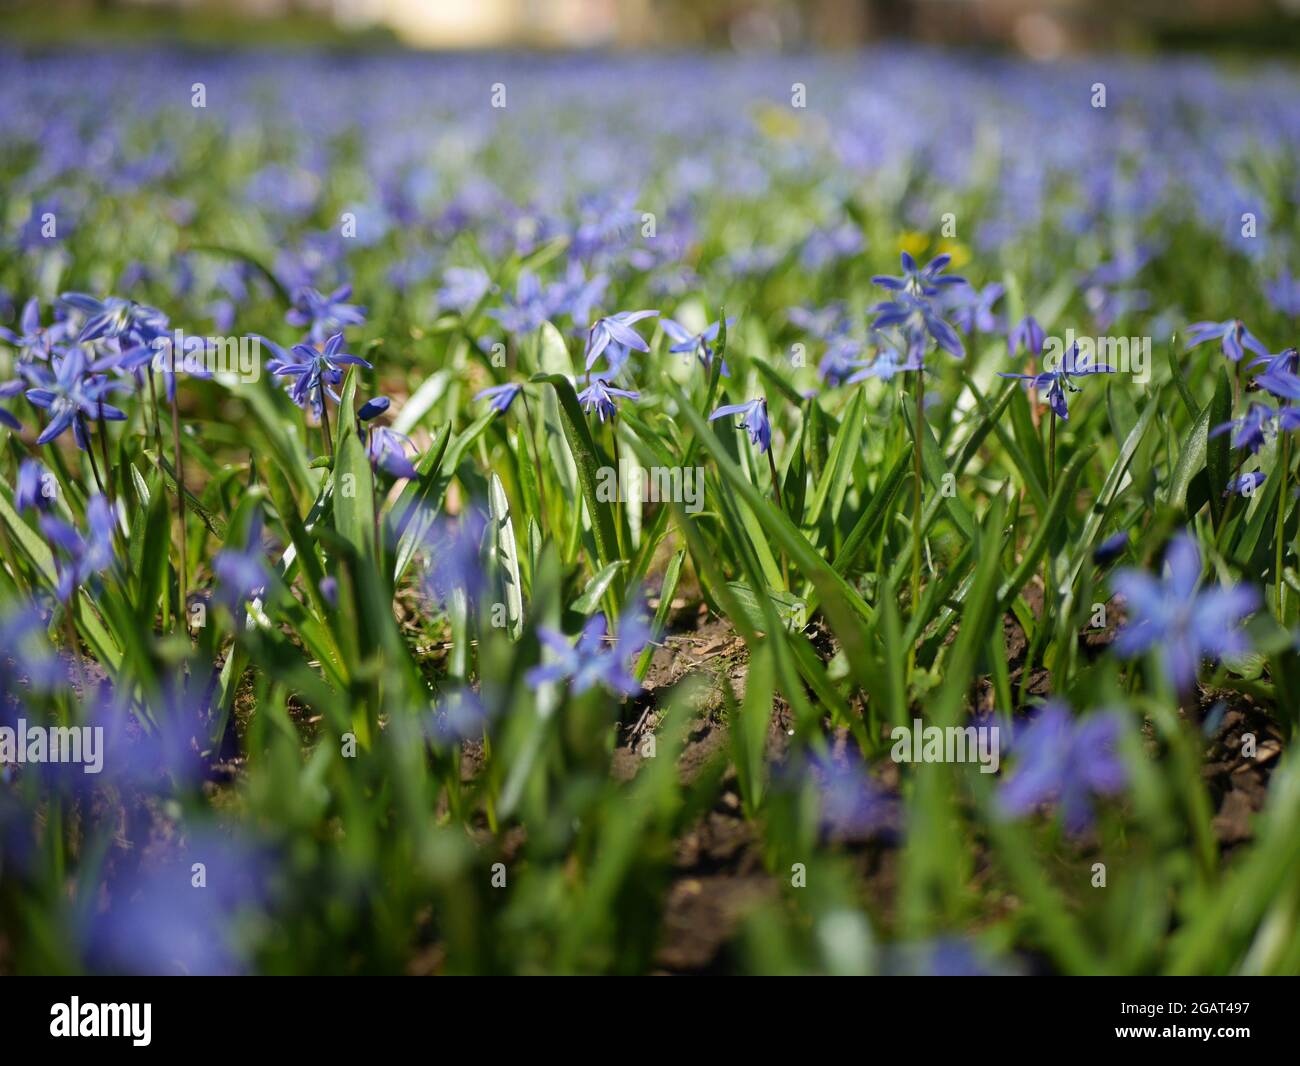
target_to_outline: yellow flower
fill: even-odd
[[[963,243],[954,239],[946,239],[939,242],[935,255],[946,253],[952,257],[949,269],[954,270],[959,269],[971,260],[969,249]]]
[[[915,258],[921,258],[925,250],[930,245],[930,238],[927,234],[916,231],[904,231],[898,238],[897,251],[902,252],[907,252]]]

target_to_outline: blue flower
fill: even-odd
[[[1212,438],[1232,430],[1231,445],[1237,448],[1246,448],[1252,453],[1257,453],[1266,442],[1266,432],[1276,417],[1276,412],[1271,408],[1261,403],[1255,402],[1249,405],[1244,413],[1238,418],[1218,425],[1212,428],[1209,435]]]
[[[1073,378],[1100,373],[1114,373],[1114,367],[1089,361],[1080,361],[1077,341],[1065,353],[1058,367],[1032,375],[1006,372],[999,372],[1000,377],[1025,380],[1028,387],[1046,391],[1046,398],[1056,417],[1068,421],[1067,392],[1081,392],[1080,388],[1073,384]]]
[[[102,301],[83,293],[65,293],[60,296],[61,301],[86,315],[87,319],[76,339],[78,344],[101,339],[118,340],[125,347],[148,346],[158,337],[164,335],[168,327],[168,320],[160,310],[111,295]]]
[[[387,411],[391,403],[390,399],[385,396],[376,396],[367,401],[357,412],[357,419],[363,423],[370,421]]]
[[[21,512],[28,510],[46,511],[50,505],[50,499],[46,492],[47,478],[51,476],[39,462],[33,459],[25,459],[20,464],[15,488],[14,505]]]
[[[1294,374],[1300,367],[1300,350],[1295,347],[1290,347],[1275,355],[1257,357],[1247,365],[1251,369],[1263,365],[1266,373],[1280,372]]]
[[[953,323],[967,335],[977,331],[986,335],[1000,333],[1004,324],[993,308],[1005,293],[1004,285],[994,282],[978,290],[968,284],[961,288],[952,290],[953,298],[959,300],[951,311]]]
[[[1128,780],[1127,770],[1116,750],[1124,720],[1114,712],[1099,712],[1076,720],[1061,702],[1047,703],[1024,731],[1017,733],[1014,749],[1016,762],[1013,770],[1002,783],[998,795],[998,805],[1005,817],[1024,817],[1046,802],[1058,802],[1066,830],[1074,835],[1083,832],[1093,823],[1093,796],[1113,795],[1123,790]]]
[[[1171,542],[1165,556],[1166,575],[1162,580],[1137,570],[1122,570],[1112,578],[1112,587],[1126,602],[1130,622],[1116,635],[1115,650],[1121,657],[1132,658],[1152,649],[1157,650],[1166,675],[1179,692],[1187,692],[1195,681],[1202,658],[1240,655],[1248,649],[1248,643],[1238,624],[1259,607],[1258,593],[1248,585],[1219,586],[1198,590],[1202,562],[1195,538],[1184,532]]]
[[[911,347],[907,356],[901,355],[896,348],[890,345],[883,345],[872,362],[864,364],[846,380],[846,384],[853,384],[871,378],[876,378],[886,383],[899,373],[924,370],[919,350],[915,347]]]
[[[42,327],[40,320],[39,302],[36,297],[32,297],[25,303],[19,322],[19,334],[5,327],[0,327],[0,337],[20,350],[20,360],[38,359],[48,361],[52,344],[62,339],[66,324],[57,322],[47,329]]]
[[[857,360],[862,350],[862,343],[849,337],[842,337],[830,343],[818,367],[818,377],[828,386],[837,387],[846,383],[852,379],[855,369],[861,365]]]
[[[88,917],[81,932],[88,967],[101,972],[178,976],[235,974],[245,970],[247,955],[237,933],[240,914],[262,908],[269,895],[269,872],[252,849],[210,831],[190,834],[185,843],[159,861],[141,865],[107,884],[104,893],[109,902],[81,908]],[[193,886],[194,864],[203,863],[204,887]]]
[[[1300,317],[1300,278],[1293,278],[1288,270],[1284,268],[1276,280],[1264,283],[1264,290],[1267,298],[1275,310],[1292,318]]]
[[[659,314],[658,310],[641,310],[620,312],[598,319],[589,332],[586,351],[585,366],[588,372],[611,344],[625,350],[650,351],[647,342],[631,327],[633,323]]]
[[[4,649],[0,657],[0,697],[17,698],[19,686],[30,686],[39,690],[49,690],[67,679],[67,672],[62,661],[49,641],[47,629],[48,622],[35,607],[28,603],[8,608],[0,621],[0,648]],[[1,710],[7,704],[0,704]]]
[[[1235,495],[1246,497],[1251,497],[1257,489],[1266,479],[1266,473],[1259,471],[1240,474],[1230,479],[1223,493],[1224,496]]]
[[[394,430],[383,426],[369,427],[367,438],[367,454],[373,469],[384,471],[394,478],[418,479],[418,472],[406,456],[405,449],[409,445],[414,451],[414,446],[409,437]]]
[[[951,261],[951,256],[947,254],[938,255],[923,268],[919,268],[915,260],[907,251],[901,252],[902,275],[897,277],[885,275],[877,275],[872,278],[873,283],[890,290],[906,293],[917,297],[938,295],[940,286],[947,286],[968,284],[965,278],[953,275],[940,276]]]
[[[865,764],[856,757],[811,757],[808,766],[818,795],[821,819],[828,831],[840,839],[859,840],[880,836],[891,838],[897,833],[899,821],[899,804],[897,799],[869,773]]]
[[[423,539],[425,562],[423,585],[425,592],[436,605],[446,608],[455,594],[463,593],[470,602],[477,601],[485,585],[485,576],[480,562],[482,541],[487,522],[478,508],[470,508],[458,517],[441,516],[430,525]]]
[[[437,744],[452,744],[482,738],[489,716],[487,708],[478,694],[468,687],[462,687],[454,690],[440,699],[427,721],[425,729],[427,738]]]
[[[523,386],[515,382],[487,387],[474,395],[474,400],[488,399],[492,409],[501,414],[505,414],[516,398],[523,390]]]
[[[345,302],[352,296],[352,285],[344,284],[326,296],[311,286],[303,286],[294,291],[292,308],[286,313],[286,321],[295,326],[308,329],[308,335],[312,344],[319,345],[334,334],[340,334],[345,327],[363,325],[366,321],[366,308]]]
[[[1258,355],[1266,356],[1270,354],[1266,346],[1251,333],[1239,318],[1220,322],[1203,321],[1188,325],[1186,339],[1188,349],[1193,348],[1209,340],[1220,340],[1222,353],[1233,362],[1238,362],[1243,358],[1245,349],[1249,349]]]
[[[352,365],[373,368],[371,363],[360,357],[342,352],[343,333],[336,333],[328,339],[320,350],[305,344],[294,345],[292,351],[299,361],[285,364],[277,364],[274,374],[296,378],[289,390],[291,398],[300,407],[310,402],[314,412],[319,413],[323,395],[327,393],[338,403],[341,397],[330,387],[340,383],[343,378],[343,367]]]
[[[672,318],[664,318],[661,324],[664,331],[674,343],[670,346],[669,351],[676,354],[697,353],[706,370],[711,368],[713,353],[712,343],[716,341],[720,331],[720,322],[716,320],[699,333],[693,333]],[[729,376],[729,369],[724,359],[720,372],[722,376]],[[728,317],[726,323],[728,330],[733,327],[736,320]]]
[[[218,552],[213,560],[212,569],[218,581],[218,598],[234,614],[238,615],[241,608],[249,600],[261,597],[272,577],[266,565],[266,554],[262,542],[262,518],[260,510],[255,512],[248,532],[246,546],[242,549],[227,547]]]
[[[709,417],[710,422],[726,416],[739,414],[743,416],[737,427],[748,431],[752,444],[758,445],[760,453],[768,452],[771,446],[771,429],[766,398],[760,397],[740,404],[727,404],[716,409]]]
[[[1046,338],[1045,332],[1042,327],[1032,315],[1026,315],[1011,331],[1008,336],[1008,354],[1013,357],[1023,348],[1030,355],[1036,359],[1041,358]]]
[[[820,309],[807,309],[800,307],[792,307],[787,310],[787,317],[794,326],[825,342],[830,342],[848,331],[850,324],[844,313],[843,304],[836,303]]]
[[[1254,379],[1258,386],[1278,398],[1293,401],[1300,400],[1300,378],[1293,370],[1288,368],[1287,351],[1271,359],[1269,368]]]
[[[577,397],[584,411],[589,413],[594,409],[598,414],[601,422],[616,417],[617,409],[614,399],[619,398],[639,400],[639,392],[612,387],[604,378],[594,378],[586,389],[579,393]]]
[[[491,279],[486,272],[478,268],[465,268],[453,267],[446,270],[443,275],[444,286],[436,292],[436,297],[439,307],[452,309],[464,316],[475,308],[492,287]]]
[[[606,646],[607,621],[604,613],[593,616],[588,620],[575,644],[571,645],[564,635],[544,627],[538,629],[539,638],[553,656],[552,661],[531,668],[527,675],[528,684],[533,685],[569,679],[576,695],[600,684],[617,694],[631,696],[641,692],[640,685],[628,670],[627,662],[645,647],[652,634],[642,608],[638,603],[624,610],[613,646]]]
[[[84,352],[78,347],[61,357],[54,357],[54,370],[52,374],[41,364],[29,366],[29,371],[42,385],[27,390],[27,399],[35,406],[50,411],[50,421],[35,443],[39,445],[49,443],[71,427],[79,447],[86,451],[89,440],[85,425],[85,418],[124,421],[127,415],[116,407],[103,402],[103,396],[117,387],[101,375],[88,375]]]
[[[86,509],[86,532],[84,536],[73,526],[53,514],[41,514],[39,521],[41,530],[55,549],[56,593],[60,601],[68,603],[76,589],[91,577],[109,568],[114,560],[114,518],[110,505],[104,496],[96,494],[88,501]]]
[[[1096,565],[1103,566],[1108,564],[1121,556],[1128,549],[1130,538],[1127,531],[1121,531],[1108,538],[1095,548],[1093,552],[1093,560]]]
[[[910,347],[917,346],[927,333],[940,348],[957,358],[964,358],[964,347],[958,334],[927,298],[903,291],[893,300],[878,304],[871,309],[876,316],[872,326],[877,330],[898,326],[907,336]]]
[[[507,332],[514,334],[528,334],[539,328],[550,317],[550,306],[537,276],[529,270],[523,270],[517,278],[515,297],[506,296],[506,307],[488,312],[489,316],[496,319]]]

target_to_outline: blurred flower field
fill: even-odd
[[[1300,713],[1300,512],[1297,502],[1300,76],[1284,67],[1226,71],[1201,60],[1080,60],[1056,65],[888,48],[846,58],[103,52],[0,55],[0,973],[642,973],[1275,974],[1300,972],[1300,776],[1290,750]]]

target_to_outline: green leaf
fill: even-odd
[[[533,379],[551,384],[558,400],[564,433],[577,468],[582,492],[591,521],[599,564],[606,565],[618,559],[619,553],[614,514],[611,503],[598,499],[598,485],[599,471],[606,465],[597,451],[596,446],[572,385],[567,378],[559,374],[546,374]]]
[[[493,472],[489,484],[489,502],[494,556],[503,576],[508,635],[515,639],[521,635],[523,622],[523,605],[517,544],[510,513],[509,503],[499,477]]]
[[[1230,433],[1224,432],[1211,439],[1207,436],[1207,448],[1206,465],[1209,477],[1209,498],[1213,527],[1217,530],[1221,524],[1224,512],[1224,494],[1231,476],[1230,453]],[[1215,392],[1210,404],[1209,430],[1230,420],[1232,416],[1232,387],[1226,371],[1220,367]]]
[[[1207,440],[1213,405],[1209,403],[1201,412],[1182,440],[1166,496],[1167,503],[1180,510],[1187,510],[1188,491],[1194,477],[1204,469],[1207,455]],[[1226,477],[1219,491],[1226,486]]]
[[[584,615],[591,615],[597,608],[601,600],[609,589],[618,573],[626,564],[621,560],[616,560],[601,568],[588,582],[583,592],[571,605],[573,610]]]

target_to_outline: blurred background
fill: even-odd
[[[1041,60],[1089,49],[1191,48],[1300,54],[1300,0],[0,0],[0,43],[35,47],[73,43],[144,43],[165,38],[193,46],[245,44],[362,47],[393,45],[440,49],[528,47],[724,48],[742,52],[855,47],[876,40],[896,38],[1011,49]]]

